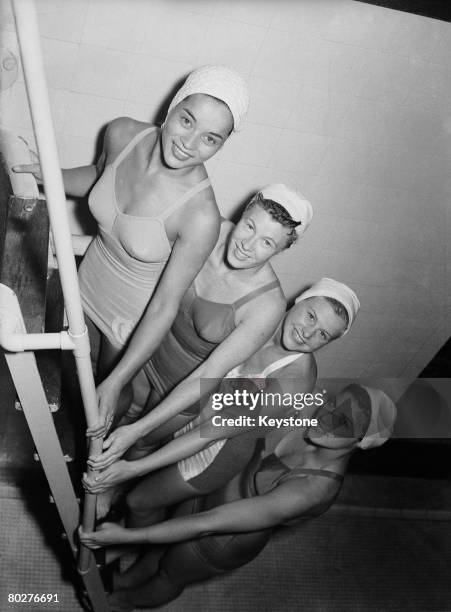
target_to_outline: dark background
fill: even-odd
[[[451,21],[451,5],[450,0],[357,0],[359,1],[388,8],[412,13],[445,21]]]

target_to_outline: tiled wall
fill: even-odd
[[[362,311],[352,333],[319,353],[321,373],[330,376],[387,376],[416,375],[446,339],[450,330],[444,307],[450,304],[449,185],[446,180],[450,161],[451,102],[450,27],[447,23],[347,0],[55,0],[38,0],[39,19],[61,162],[65,167],[92,162],[99,129],[113,117],[126,114],[142,120],[152,119],[174,83],[194,67],[207,63],[225,63],[240,70],[250,83],[252,103],[244,131],[232,138],[209,166],[222,212],[229,215],[245,197],[266,183],[279,180],[300,188],[313,202],[317,216],[304,240],[277,259],[276,267],[289,297],[319,276],[331,276],[349,283],[361,297]],[[2,122],[33,141],[22,78],[14,86],[0,95]],[[14,48],[13,26],[6,4],[2,3],[3,42]]]

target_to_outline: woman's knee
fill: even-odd
[[[149,504],[149,495],[145,493],[145,492],[138,488],[134,488],[127,494],[125,499],[127,510],[131,513],[137,515],[141,515],[146,514],[153,509]]]
[[[182,592],[184,587],[174,583],[169,576],[164,570],[160,570],[157,575],[152,578],[148,583],[136,589],[128,591],[130,600],[132,604],[143,607],[154,607],[163,605],[177,598]]]
[[[133,521],[133,517],[139,519],[147,519],[151,522],[157,521],[164,506],[164,501],[156,493],[159,489],[151,486],[149,487],[143,487],[137,486],[130,491],[126,496],[125,500],[126,508],[129,514],[129,518]]]

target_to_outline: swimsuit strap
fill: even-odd
[[[146,135],[156,130],[156,126],[152,126],[149,128],[147,128],[135,135],[132,139],[120,152],[111,164],[111,166],[116,167],[128,154],[136,145],[139,141],[143,139]]]
[[[291,473],[289,477],[306,474],[311,474],[331,478],[340,482],[344,480],[344,476],[335,472],[328,470],[320,469],[316,469],[300,468],[296,469],[295,473]]]
[[[260,375],[261,378],[267,378],[270,374],[279,369],[286,366],[293,362],[300,357],[301,357],[302,353],[294,353],[279,359],[272,363],[264,369]]]
[[[191,188],[180,197],[176,201],[173,205],[166,209],[162,214],[158,215],[158,219],[164,220],[170,216],[174,211],[188,201],[193,197],[211,185],[210,179],[207,176],[207,178],[198,183]]]
[[[270,282],[261,287],[258,288],[250,292],[233,303],[234,308],[237,309],[246,303],[275,288],[280,287],[280,283],[278,279]]]

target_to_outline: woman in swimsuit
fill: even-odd
[[[113,523],[105,523],[94,533],[79,534],[83,544],[93,548],[117,544],[152,544],[133,566],[124,573],[115,575],[113,593],[110,598],[111,610],[130,610],[137,606],[150,607],[162,605],[177,597],[188,584],[219,575],[248,563],[264,548],[273,529],[280,525],[317,516],[327,510],[339,492],[350,454],[357,448],[367,449],[381,445],[390,437],[396,416],[395,404],[381,390],[351,384],[319,408],[314,415],[318,425],[311,425],[308,429],[272,430],[259,445],[250,464],[223,488],[201,499],[191,500],[180,505],[171,519],[148,527],[128,529]]]
[[[211,412],[208,406],[202,414],[176,433],[175,439],[150,455],[133,461],[117,460],[125,451],[142,436],[150,431],[157,415],[157,419],[175,406],[184,409],[191,403],[177,404],[172,401],[173,392],[153,411],[135,423],[117,428],[104,443],[108,450],[97,458],[90,460],[91,467],[104,470],[92,479],[84,478],[84,484],[89,492],[99,494],[116,485],[158,470],[140,481],[127,496],[127,503],[130,511],[129,524],[136,526],[154,522],[154,512],[159,508],[212,491],[228,481],[243,468],[252,455],[254,439],[241,435],[247,428],[232,427],[228,430],[200,423],[202,419],[210,420]],[[300,295],[295,304],[288,312],[271,339],[242,365],[229,372],[227,378],[251,379],[259,387],[264,386],[266,394],[275,393],[285,394],[308,393],[313,390],[316,380],[316,363],[312,353],[349,330],[357,314],[360,305],[354,292],[342,283],[324,278]],[[264,408],[267,416],[283,416],[288,407],[276,405]]]
[[[128,118],[120,118],[111,122],[106,130],[102,155],[96,165],[62,170],[66,194],[83,197],[89,193],[89,206],[99,225],[99,233],[88,249],[79,270],[80,289],[92,346],[99,347],[98,377],[103,378],[117,362],[128,343],[123,365],[143,352],[148,357],[159,344],[175,318],[181,298],[205,262],[218,239],[220,224],[220,216],[204,163],[220,149],[232,131],[240,129],[248,104],[248,90],[244,80],[235,72],[222,66],[206,66],[191,73],[172,101],[164,125],[160,128]],[[101,418],[90,434],[103,436],[106,426],[105,402],[101,402]],[[42,180],[39,164],[14,167],[16,172],[32,172],[38,181]],[[109,395],[108,402],[115,405],[119,398]],[[139,333],[132,334],[139,323]]]
[[[271,184],[260,190],[247,205],[236,227],[229,221],[222,221],[219,239],[209,258],[183,297],[173,325],[147,363],[136,364],[139,368],[143,366],[151,384],[152,392],[147,409],[156,405],[173,390],[184,397],[184,402],[191,401],[180,416],[175,416],[160,435],[165,437],[182,426],[196,414],[196,403],[199,399],[199,379],[211,379],[214,387],[214,379],[222,379],[225,374],[264,345],[274,333],[285,311],[286,302],[278,280],[269,262],[274,255],[289,247],[309,226],[313,214],[311,205],[303,196],[282,184]],[[104,396],[102,388],[127,384],[123,369],[121,363],[99,387],[99,395]],[[205,393],[210,390],[206,381]]]
[[[182,391],[186,401],[191,400],[193,412],[189,403],[182,415],[172,418],[165,432],[160,432],[164,437],[180,428],[196,415],[196,403],[199,399],[199,378],[211,379],[213,385],[232,368],[263,346],[275,331],[285,311],[286,302],[278,280],[269,262],[272,257],[288,247],[307,229],[312,217],[311,204],[297,193],[282,184],[267,185],[251,199],[237,225],[225,220],[221,224],[219,240],[207,261],[181,301],[178,314],[171,328],[144,368],[154,390],[149,404],[156,404],[177,386],[177,392]],[[103,515],[110,505],[108,494],[98,501],[98,513]],[[99,387],[117,384],[115,369]],[[147,439],[140,444],[139,455],[148,454],[151,441]]]

